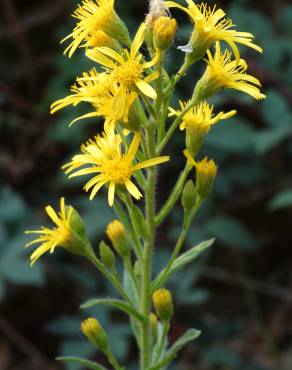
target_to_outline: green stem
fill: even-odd
[[[174,87],[177,84],[179,80],[183,77],[190,66],[190,64],[191,63],[187,62],[187,58],[185,58],[184,62],[180,69],[179,70],[176,74],[174,80]]]
[[[160,341],[158,345],[155,360],[155,362],[159,361],[160,358],[163,351],[166,339],[167,334],[169,330],[169,326],[170,326],[168,321],[164,321],[163,324],[162,334],[160,338]]]
[[[108,360],[110,363],[114,368],[114,370],[121,370],[123,369],[119,364],[117,360],[109,348],[105,351],[105,355],[107,356]]]
[[[186,106],[179,114],[171,125],[157,149],[157,154],[159,155],[163,150],[165,146],[168,142],[174,132],[183,118],[184,116],[197,102],[196,96],[193,96],[192,98]]]
[[[155,228],[154,220],[155,214],[155,194],[156,172],[155,166],[147,169],[147,180],[145,192],[146,221],[148,226],[148,237],[145,241],[142,265],[142,283],[141,306],[141,312],[148,320],[142,323],[141,332],[141,370],[146,370],[150,362],[151,354],[151,331],[149,319],[150,313],[151,305],[150,295],[151,273],[152,252],[154,240]],[[148,150],[150,155],[154,156],[155,148],[154,138],[155,130],[154,124],[150,123],[146,131],[146,138]]]
[[[148,97],[144,95],[143,94],[142,98],[147,109],[151,116],[152,116],[155,120],[157,115],[155,110]]]
[[[178,239],[176,243],[175,247],[167,264],[163,271],[162,275],[160,276],[159,280],[154,279],[155,283],[152,287],[151,292],[153,292],[163,285],[166,280],[174,262],[179,254],[184,242],[194,217],[199,208],[201,204],[200,200],[193,208],[188,215],[185,215],[181,231]]]
[[[166,202],[157,215],[155,219],[155,225],[158,226],[162,223],[169,213],[178,199],[183,189],[184,184],[188,175],[192,168],[192,167],[187,164],[186,165],[184,169],[181,173],[177,182]]]
[[[124,289],[121,284],[118,278],[114,275],[108,270],[105,267],[102,263],[96,256],[92,254],[93,255],[88,256],[89,259],[97,268],[113,285],[126,302],[133,306],[133,303]]]

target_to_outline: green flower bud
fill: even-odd
[[[155,291],[152,298],[156,313],[159,318],[163,321],[169,321],[173,315],[173,307],[172,296],[170,292],[166,289],[160,289]]]
[[[103,241],[101,241],[99,245],[99,249],[100,257],[102,261],[105,266],[111,269],[114,268],[115,264],[115,256],[113,252],[109,246]]]
[[[100,324],[99,321],[94,318],[89,317],[81,323],[81,329],[83,333],[88,339],[95,347],[103,352],[106,352],[108,348],[108,337],[107,335]]]
[[[124,257],[128,255],[130,251],[128,243],[126,237],[125,230],[123,225],[120,221],[116,220],[114,220],[107,226],[106,233],[111,241],[115,249],[120,255]]]
[[[195,186],[192,180],[188,180],[185,185],[182,194],[182,205],[184,209],[185,213],[187,213],[195,206],[196,202],[196,191]]]
[[[206,156],[204,159],[199,162],[196,162],[196,191],[200,198],[203,199],[209,194],[212,189],[217,173],[217,167],[213,160],[209,160]]]

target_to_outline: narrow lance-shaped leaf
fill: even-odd
[[[132,306],[120,300],[114,299],[91,299],[80,306],[81,309],[84,309],[96,306],[97,305],[107,305],[113,307],[122,311],[128,314],[129,315],[134,317],[140,321],[144,321],[145,317],[141,314]]]
[[[152,285],[152,290],[155,290],[165,283],[165,282],[169,277],[171,275],[176,272],[180,270],[185,266],[195,260],[203,251],[209,247],[214,243],[215,239],[214,238],[202,242],[199,244],[195,246],[188,251],[182,254],[176,259],[167,273],[166,274],[166,269],[163,269],[155,279]]]
[[[176,356],[178,351],[182,349],[187,343],[198,338],[201,333],[201,331],[194,329],[190,329],[178,339],[165,354],[164,358],[160,361],[150,368],[150,370],[157,370],[162,368],[169,364]]]
[[[106,368],[100,365],[95,362],[84,359],[77,357],[73,357],[67,356],[69,357],[57,357],[56,359],[57,361],[72,362],[77,363],[83,366],[88,369],[97,370],[107,370]]]

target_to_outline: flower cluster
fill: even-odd
[[[247,32],[237,31],[231,19],[227,18],[223,10],[203,3],[198,4],[191,0],[186,0],[186,7],[173,1],[150,0],[149,13],[143,21],[132,39],[126,26],[115,10],[114,0],[83,0],[72,15],[76,22],[74,29],[61,43],[70,40],[64,52],[70,59],[75,52],[82,51],[92,63],[92,68],[77,77],[69,95],[51,104],[51,113],[82,103],[88,104],[90,109],[87,113],[74,119],[70,124],[92,118],[99,121],[96,135],[82,144],[80,152],[61,168],[69,178],[78,177],[85,178],[83,187],[91,200],[98,196],[101,188],[106,188],[109,206],[116,212],[116,218],[107,227],[105,231],[109,244],[102,240],[99,246],[99,257],[96,256],[89,240],[81,217],[72,206],[66,206],[64,198],[60,199],[60,211],[56,212],[51,206],[46,206],[46,212],[56,226],[26,232],[39,235],[26,246],[38,244],[38,248],[31,255],[32,265],[46,252],[53,253],[56,247],[62,247],[72,253],[86,257],[113,285],[122,299],[101,299],[89,301],[85,308],[95,304],[107,304],[129,314],[140,354],[140,370],[166,368],[175,356],[176,352],[187,339],[195,339],[200,333],[194,329],[186,333],[184,338],[168,352],[166,339],[174,312],[172,293],[164,287],[169,276],[191,261],[200,251],[181,256],[181,250],[188,230],[199,208],[212,189],[218,170],[214,160],[200,157],[205,138],[215,124],[233,117],[238,113],[235,109],[218,113],[208,100],[223,89],[239,90],[257,100],[265,99],[259,79],[247,73],[248,64],[240,55],[238,43],[259,52],[263,51],[254,41],[254,36]],[[166,265],[156,277],[152,278],[151,269],[156,230],[168,216],[180,197],[183,210],[182,230]],[[159,165],[170,160],[169,155],[161,155],[174,134],[185,136],[184,152],[176,154],[186,157],[185,167],[165,202],[158,211],[155,203]],[[186,46],[177,47],[185,53],[184,62],[173,75],[169,75],[164,57],[173,45],[178,24],[176,19],[170,14],[177,9],[182,10],[190,17],[193,28]],[[118,362],[111,350],[109,338],[97,319],[90,317],[81,324],[82,331],[95,348],[103,352],[115,370],[125,369]],[[205,71],[194,86],[192,94],[176,104],[178,108],[169,107],[177,86],[190,71],[191,66],[200,61],[205,67]],[[123,279],[116,268],[116,257],[121,259],[125,270]],[[205,241],[205,247],[211,245],[212,241]],[[76,359],[81,363],[86,363],[84,359]],[[196,174],[190,179],[193,168]],[[101,367],[92,362],[94,368]],[[231,50],[224,48],[226,43]],[[144,202],[138,202],[143,196]]]

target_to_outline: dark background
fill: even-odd
[[[292,370],[292,254],[291,250],[292,182],[292,147],[291,143],[292,125],[292,7],[290,1],[235,0],[218,2],[238,26],[238,30],[252,32],[265,51],[262,56],[245,48],[241,49],[249,64],[251,73],[261,79],[267,99],[260,103],[232,91],[221,94],[214,99],[217,109],[238,109],[240,115],[216,126],[208,136],[202,152],[214,158],[220,169],[213,194],[202,208],[190,232],[185,248],[189,248],[201,240],[213,236],[217,238],[215,245],[194,264],[175,276],[167,286],[173,291],[176,307],[170,335],[170,343],[189,327],[201,329],[203,333],[200,339],[183,350],[172,369],[195,370]],[[58,199],[62,195],[81,211],[94,246],[104,237],[104,228],[112,216],[101,192],[92,203],[81,190],[82,181],[68,181],[59,168],[79,147],[80,143],[90,135],[94,135],[100,126],[93,121],[80,122],[68,130],[67,125],[73,117],[88,111],[88,107],[69,108],[53,116],[49,116],[49,106],[54,100],[66,96],[75,77],[92,66],[79,51],[69,60],[63,56],[59,40],[70,32],[72,24],[70,15],[77,2],[67,0],[35,1],[0,0],[0,179],[0,370],[57,370],[63,367],[53,360],[58,354],[88,356],[105,364],[105,359],[94,352],[80,333],[80,322],[87,314],[96,315],[109,331],[113,350],[121,360],[135,370],[135,349],[125,317],[105,309],[82,313],[78,308],[81,302],[95,295],[104,296],[112,294],[111,287],[84,261],[58,249],[54,255],[45,257],[31,270],[23,245],[27,240],[22,231],[47,224],[42,207],[48,203],[58,207]],[[178,132],[166,152],[172,156],[172,164],[163,168],[160,178],[159,206],[167,196],[170,183],[174,183],[184,161],[181,154],[184,143],[183,133]],[[154,269],[158,269],[169,253],[180,227],[181,208],[178,202],[176,209],[158,233]],[[147,12],[147,1],[116,0],[116,7],[132,32]],[[198,65],[179,85],[177,96],[187,98],[202,67]],[[185,43],[191,27],[180,11],[172,11],[180,22],[175,47]],[[173,48],[167,57],[169,70],[174,70],[182,56]]]

